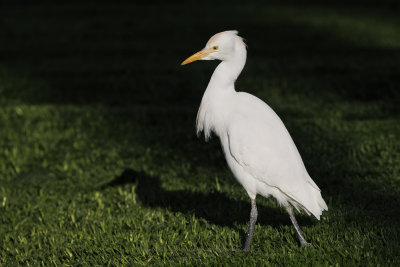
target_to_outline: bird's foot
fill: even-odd
[[[243,253],[244,252],[248,252],[249,251],[249,247],[247,246],[246,246],[242,248]]]
[[[305,241],[301,241],[303,242],[300,242],[300,247],[303,248],[310,245],[312,244]]]

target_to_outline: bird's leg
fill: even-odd
[[[293,212],[292,206],[288,205],[286,207],[287,212],[288,212],[292,223],[294,227],[296,232],[299,239],[300,245],[302,247],[306,246],[308,244],[303,236],[299,226]]]
[[[244,251],[246,252],[249,251],[253,232],[257,219],[258,213],[255,199],[251,199],[251,207],[250,218],[250,222],[246,238],[245,244],[243,250]]]

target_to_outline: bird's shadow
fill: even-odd
[[[137,184],[135,192],[140,202],[144,205],[150,207],[159,207],[168,209],[173,212],[189,213],[194,215],[199,218],[203,218],[209,222],[218,225],[232,227],[237,223],[241,224],[248,223],[250,214],[250,201],[236,200],[228,198],[225,194],[218,192],[213,192],[208,194],[183,190],[168,191],[162,188],[160,178],[149,175],[141,171],[140,172],[130,169],[126,169],[118,176],[109,182],[101,186],[102,190],[108,187],[115,187],[133,183]],[[281,209],[258,205],[258,224],[267,225],[271,225],[277,227],[284,225],[291,225],[288,215]],[[297,216],[299,220],[300,225],[312,225],[312,220],[305,216]],[[240,228],[239,230],[244,237],[245,232]]]

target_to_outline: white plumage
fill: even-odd
[[[300,155],[291,137],[283,123],[273,110],[264,102],[251,94],[235,91],[234,83],[245,65],[247,53],[246,46],[241,37],[237,36],[237,31],[225,31],[215,35],[209,40],[204,49],[185,60],[182,65],[198,60],[209,60],[218,59],[222,61],[215,70],[204,94],[197,116],[197,134],[204,132],[205,138],[208,139],[212,131],[219,137],[226,160],[232,172],[240,184],[244,187],[252,201],[252,210],[249,231],[244,249],[248,251],[257,214],[255,199],[257,194],[267,197],[272,196],[287,209],[297,232],[302,246],[306,244],[294,216],[290,204],[299,210],[303,210],[308,214],[312,214],[319,220],[323,210],[328,209],[319,189],[307,172]]]

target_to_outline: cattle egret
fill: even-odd
[[[183,61],[182,65],[198,60],[222,60],[214,72],[204,94],[198,111],[196,123],[198,136],[202,131],[207,141],[212,131],[219,137],[226,160],[234,176],[247,192],[251,200],[250,222],[243,250],[249,251],[252,235],[258,214],[255,200],[257,194],[267,197],[272,196],[287,210],[300,242],[301,248],[307,244],[299,227],[293,212],[292,206],[314,216],[319,220],[323,210],[329,210],[321,195],[321,191],[309,175],[298,151],[290,135],[281,120],[268,105],[258,98],[248,93],[235,91],[234,84],[245,64],[247,53],[245,44],[237,31],[224,31],[211,37],[203,49]]]

